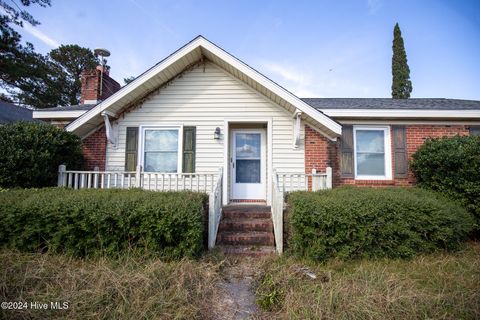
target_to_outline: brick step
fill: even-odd
[[[272,232],[263,232],[257,231],[243,232],[239,232],[233,231],[227,232],[219,232],[217,238],[217,243],[220,245],[235,245],[246,246],[253,245],[270,246],[274,246],[274,236]]]
[[[252,211],[248,212],[242,211],[237,211],[231,210],[227,211],[223,210],[222,216],[226,219],[270,219],[271,217],[271,212],[269,211]]]
[[[226,255],[242,256],[253,257],[259,257],[267,255],[272,255],[276,253],[274,246],[255,246],[257,245],[249,246],[241,246],[223,245],[219,245],[218,248]]]
[[[271,207],[263,205],[227,205],[222,208],[223,216],[227,219],[237,219],[235,218],[244,219],[267,219],[271,218]]]
[[[219,228],[219,232],[238,231],[261,231],[273,233],[273,223],[271,219],[240,219],[236,219],[222,219]]]
[[[229,205],[223,206],[223,210],[226,211],[232,211],[253,212],[268,212],[272,211],[270,206],[262,205],[258,205],[244,204],[240,205],[236,204],[231,204]]]

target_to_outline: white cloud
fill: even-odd
[[[268,70],[269,72],[279,76],[281,79],[280,83],[287,89],[299,97],[320,97],[323,95],[320,94],[318,89],[314,87],[313,78],[309,74],[290,66],[291,67],[285,67],[277,63],[271,62],[263,62],[261,70]]]
[[[269,61],[261,63],[258,69],[270,77],[273,81],[277,82],[292,93],[301,98],[347,97],[366,97],[371,96],[372,91],[369,83],[358,82],[363,79],[352,76],[351,69],[354,64],[341,57],[337,56],[334,60],[324,63],[313,62],[309,63],[305,62],[300,65],[289,65],[283,66],[279,63]],[[352,58],[353,61],[359,61],[359,59]],[[338,68],[329,68],[334,65]]]
[[[291,81],[298,83],[302,83],[306,81],[306,76],[301,73],[298,70],[288,69],[282,66],[275,63],[265,63],[264,67],[274,73],[275,73],[279,75],[286,80]]]
[[[23,31],[24,30],[45,44],[53,48],[56,48],[60,46],[60,43],[50,37],[41,31],[37,28],[28,23],[24,23]]]

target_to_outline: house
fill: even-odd
[[[223,205],[233,202],[262,202],[277,207],[274,202],[279,183],[282,190],[318,188],[315,172],[324,178],[321,183],[323,187],[344,185],[379,186],[403,186],[415,184],[414,177],[408,169],[408,160],[427,137],[479,134],[480,124],[480,101],[444,99],[349,99],[299,98],[213,43],[200,36],[179,49],[123,87],[113,85],[103,97],[98,92],[98,73],[93,73],[93,90],[82,89],[82,105],[38,111],[34,111],[34,118],[51,121],[82,137],[87,169],[103,173],[96,180],[88,175],[83,182],[96,188],[101,179],[101,185],[130,186],[132,177],[139,169],[145,176],[135,182],[136,186],[158,189],[160,185],[178,189],[198,187],[213,192],[218,185],[215,179],[220,179],[220,191]],[[65,184],[75,184],[75,177],[69,176]],[[84,75],[81,82],[85,86],[88,82],[88,75]]]
[[[23,121],[33,121],[32,114],[32,110],[26,108],[20,107],[11,103],[0,100],[0,125],[4,125],[9,123]]]

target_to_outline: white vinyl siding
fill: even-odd
[[[272,118],[272,162],[273,168],[282,171],[304,173],[304,149],[302,140],[298,149],[292,147],[293,129],[292,114],[288,112],[214,64],[208,62],[203,66],[199,66],[177,78],[136,109],[126,114],[114,123],[114,131],[117,136],[118,144],[116,148],[108,143],[106,170],[122,170],[125,165],[125,153],[126,127],[141,126],[153,126],[173,124],[196,127],[196,172],[209,172],[216,173],[219,168],[223,166],[223,142],[228,136],[224,129],[224,119],[259,119]],[[218,140],[213,139],[216,126],[221,128],[222,138]],[[302,124],[302,139],[303,137],[303,122]],[[267,172],[267,176],[272,173]]]

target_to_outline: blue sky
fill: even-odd
[[[438,97],[480,100],[480,0],[468,1],[395,0],[317,1],[249,1],[189,1],[117,0],[103,1],[53,0],[50,8],[32,7],[28,9],[42,24],[35,28],[28,26],[21,31],[24,40],[33,43],[37,51],[44,53],[61,44],[77,44],[88,48],[105,47],[113,53],[108,62],[111,67],[111,76],[122,84],[125,77],[138,75],[198,35],[202,35],[301,97],[390,97],[392,41],[394,23],[399,22],[404,38],[413,85],[412,97]]]

